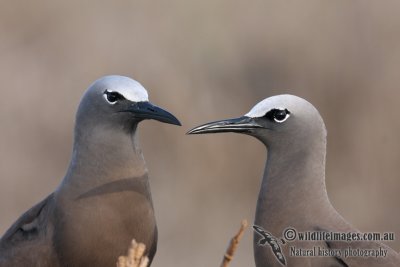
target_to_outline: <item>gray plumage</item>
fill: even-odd
[[[255,225],[260,226],[276,237],[282,237],[284,229],[292,227],[299,231],[354,232],[359,232],[341,217],[329,201],[325,184],[326,131],[324,123],[319,113],[310,103],[303,99],[292,95],[280,95],[268,98],[260,102],[248,113],[244,116],[239,118],[214,122],[197,127],[187,133],[192,134],[197,134],[223,132],[234,132],[246,134],[253,136],[260,140],[268,149],[268,156],[257,203],[255,219]],[[304,242],[295,241],[281,245],[288,266],[353,266],[400,266],[399,254],[382,243],[374,242],[340,242],[336,241]],[[364,249],[375,249],[380,247],[388,251],[388,256],[383,258],[363,257],[343,258],[337,257],[290,257],[289,246],[300,248],[320,247],[329,251],[336,249],[344,250],[348,247]],[[257,267],[276,266],[282,266],[269,247],[259,246],[260,234],[254,233],[254,254]],[[271,237],[266,237],[265,242]]]
[[[157,231],[146,166],[142,153],[139,147],[136,133],[138,123],[145,119],[153,119],[171,124],[180,125],[179,121],[171,114],[151,104],[148,100],[147,91],[137,82],[127,77],[115,76],[104,76],[92,84],[83,96],[76,116],[73,152],[70,165],[63,180],[57,189],[44,200],[23,214],[0,239],[0,267],[36,267],[90,266],[103,267],[114,266],[119,255],[125,255],[130,242],[134,238],[147,246],[150,260],[155,256],[157,241]]]

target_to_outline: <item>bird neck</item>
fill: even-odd
[[[117,129],[109,127],[98,127],[82,132],[75,130],[75,137],[72,157],[68,172],[63,182],[80,191],[88,189],[115,181],[123,179],[142,177],[147,174],[147,170],[141,150],[138,145],[138,138],[136,132],[136,126],[128,132],[123,129]]]
[[[258,200],[257,207],[256,223],[264,224],[267,221],[277,221],[276,217],[287,218],[287,214],[291,214],[297,218],[305,217],[318,211],[323,203],[330,205],[325,184],[325,168],[326,138],[309,138],[313,141],[294,144],[287,143],[274,146],[268,148],[268,155],[264,174]]]

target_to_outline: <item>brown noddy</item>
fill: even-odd
[[[23,214],[0,239],[0,267],[82,267],[87,266],[106,267],[115,266],[118,256],[123,255],[133,238],[147,246],[150,260],[155,256],[157,242],[157,230],[146,165],[137,138],[137,126],[142,120],[151,119],[170,124],[181,125],[179,121],[170,113],[150,103],[147,92],[140,83],[128,77],[114,75],[103,77],[93,83],[88,89],[81,100],[76,117],[72,158],[66,175],[57,189],[44,200]]]
[[[279,95],[265,99],[252,108],[245,116],[238,118],[218,121],[205,124],[190,130],[187,134],[200,134],[226,132],[232,132],[245,134],[255,137],[265,145],[268,151],[266,164],[257,203],[254,227],[254,256],[257,267],[282,266],[316,266],[320,267],[337,266],[380,266],[391,267],[400,266],[399,254],[381,242],[360,241],[355,237],[346,241],[331,241],[328,235],[323,236],[324,233],[350,233],[361,234],[358,230],[349,224],[334,208],[328,198],[325,181],[326,130],[324,122],[316,108],[304,99],[291,95]],[[358,250],[363,252],[384,250],[388,253],[381,257],[369,257],[352,254],[354,257],[344,255],[349,248],[353,252]],[[296,239],[298,232],[319,233],[319,241],[301,242]]]

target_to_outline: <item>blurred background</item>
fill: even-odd
[[[152,192],[159,226],[159,248],[153,266],[218,266],[230,239],[237,230],[243,217],[252,222],[261,177],[266,156],[264,147],[251,137],[232,134],[185,136],[187,129],[204,122],[243,115],[257,102],[271,95],[289,93],[306,98],[318,108],[325,121],[328,131],[327,184],[329,196],[340,213],[362,231],[393,232],[400,234],[399,189],[400,144],[398,140],[400,128],[399,110],[400,96],[400,1],[258,1],[219,1],[48,1],[0,1],[0,235],[26,210],[52,192],[64,176],[70,157],[75,112],[82,94],[92,81],[106,74],[118,74],[130,76],[138,80],[148,89],[151,101],[173,112],[184,125],[180,128],[151,121],[143,122],[140,127],[140,140],[150,172]],[[253,266],[252,233],[248,229],[231,266]],[[400,251],[400,238],[388,244]]]

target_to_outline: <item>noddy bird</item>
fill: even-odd
[[[246,115],[238,118],[218,121],[205,124],[190,130],[187,134],[200,134],[226,132],[242,133],[255,137],[265,145],[268,151],[266,164],[257,203],[254,227],[254,256],[257,267],[276,266],[341,266],[400,266],[399,254],[382,243],[365,241],[343,242],[326,239],[312,242],[293,240],[295,233],[308,231],[322,233],[361,233],[351,225],[334,209],[328,198],[325,182],[326,129],[320,114],[314,106],[302,98],[291,95],[279,95],[265,99],[252,108]],[[387,256],[378,258],[357,256],[348,257],[344,254],[349,247],[354,251],[379,251],[379,249],[387,251]],[[275,237],[286,236],[286,240]],[[322,254],[311,255],[315,252]],[[264,238],[260,239],[260,233]],[[264,246],[268,242],[270,246]],[[342,254],[338,255],[340,250]]]
[[[41,202],[23,214],[0,239],[0,267],[79,267],[89,266],[106,267],[115,266],[118,256],[124,255],[132,239],[145,244],[148,250],[150,260],[155,256],[157,241],[157,230],[149,184],[146,165],[137,139],[137,126],[142,120],[151,119],[175,125],[181,125],[177,118],[170,113],[150,103],[146,89],[135,80],[123,76],[111,75],[99,79],[88,88],[81,101],[76,116],[72,157],[66,175],[56,190]]]

